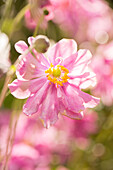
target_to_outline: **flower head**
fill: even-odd
[[[37,113],[39,117],[43,122],[45,127],[48,127],[56,122],[58,118],[58,114],[63,114],[73,119],[82,118],[83,112],[87,107],[91,108],[96,106],[100,100],[88,94],[81,91],[81,88],[85,88],[92,84],[94,84],[95,80],[95,75],[88,69],[88,65],[90,61],[91,57],[91,53],[87,50],[79,50],[77,53],[77,45],[75,41],[71,39],[62,39],[47,51],[47,58],[41,53],[40,55],[34,48],[31,53],[29,52],[20,62],[16,71],[17,79],[12,82],[9,86],[12,94],[16,97],[21,99],[28,98],[27,102],[23,107],[23,111],[27,116]],[[29,48],[23,41],[18,41],[15,46],[17,51],[22,54]],[[31,46],[34,41],[34,37],[29,37],[28,41]]]

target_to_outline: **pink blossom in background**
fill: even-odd
[[[46,0],[41,1],[37,0],[33,1],[35,0],[30,0],[31,6],[32,6],[31,10],[27,10],[25,14],[25,22],[26,26],[30,29],[35,29],[36,25],[37,27],[38,22],[42,22],[40,23],[40,27],[44,29],[47,28],[47,22],[52,19],[53,19],[54,16],[52,7],[49,1],[44,1]],[[42,16],[43,14],[44,16],[44,17],[42,21],[40,21],[40,20]],[[44,14],[45,9],[47,12],[47,14]]]
[[[71,129],[70,127],[72,135],[72,136],[76,138],[88,138],[90,134],[93,134],[97,132],[97,121],[98,117],[96,112],[92,111],[87,111],[85,114],[83,119],[81,120],[77,120],[73,121],[75,120],[70,120],[70,124],[71,124],[71,122],[73,127]]]
[[[20,62],[16,71],[17,79],[12,82],[9,86],[11,93],[17,98],[21,99],[28,98],[27,102],[23,107],[23,112],[29,116],[37,112],[38,117],[43,121],[45,127],[48,127],[53,124],[58,120],[58,114],[62,114],[69,117],[73,119],[79,119],[83,117],[83,111],[87,108],[93,108],[99,103],[99,99],[81,91],[81,88],[86,88],[90,85],[95,84],[95,74],[89,70],[88,65],[90,62],[92,56],[90,52],[84,49],[77,51],[77,45],[75,41],[71,39],[62,39],[52,47],[48,49],[47,58],[42,54],[37,53],[35,49],[33,50],[35,57],[29,52]],[[18,52],[21,53],[20,59],[25,50],[29,49],[27,45],[24,41],[20,41],[16,43],[15,47]],[[29,44],[32,45],[36,39],[31,36],[28,40]]]
[[[109,44],[99,46],[93,60],[91,65],[93,69],[97,76],[97,84],[95,88],[92,90],[93,94],[98,95],[100,98],[101,96],[102,102],[106,105],[112,105],[113,103],[113,41],[112,41],[108,43]]]
[[[75,120],[75,123],[72,119],[73,122],[71,123],[73,124],[71,128],[70,129],[70,135],[72,135],[73,140],[75,137],[75,142],[77,147],[83,150],[87,149],[90,145],[91,143],[90,139],[90,135],[96,134],[98,129],[98,125],[97,123],[98,117],[97,113],[93,111],[89,111],[87,110],[85,114],[83,119],[81,120]]]
[[[62,118],[56,123],[57,124],[49,129],[44,129],[41,123],[41,122],[37,119],[35,113],[34,115],[30,117],[26,117],[24,114],[20,114],[16,130],[16,134],[14,140],[13,148],[12,150],[11,157],[8,164],[8,169],[13,170],[33,170],[51,170],[51,165],[54,164],[57,159],[56,165],[61,165],[57,167],[60,169],[65,168],[64,166],[72,155],[75,150],[75,147],[73,149],[72,144],[74,141],[77,148],[84,149],[89,146],[89,135],[93,134],[97,132],[97,118],[98,118],[96,113],[91,111],[91,112],[87,111],[87,113],[82,120],[75,120],[75,121],[62,116]],[[0,114],[0,133],[1,155],[1,159],[3,163],[4,154],[5,154],[9,126],[10,112],[10,111],[1,111]],[[1,169],[1,165],[0,163],[0,167]]]
[[[95,35],[97,32],[98,31],[111,31],[112,17],[111,12],[112,14],[112,12],[109,7],[108,4],[101,0],[85,0],[81,1],[77,0],[50,0],[52,7],[53,5],[54,11],[54,16],[53,21],[58,24],[59,24],[62,29],[68,32],[68,34],[75,37],[77,41],[82,42],[88,40],[95,40]],[[98,26],[97,28],[97,23],[95,24],[94,25],[95,21],[98,21]],[[109,24],[105,24],[106,20]],[[63,10],[63,14],[62,12]]]
[[[91,143],[90,139],[90,135],[96,134],[98,131],[98,125],[97,120],[98,122],[98,116],[96,112],[86,109],[85,114],[84,112],[84,116],[82,120],[76,120],[68,119],[67,117],[63,117],[59,122],[57,122],[55,127],[57,127],[57,129],[65,131],[67,134],[69,139],[75,142],[76,146],[81,149],[83,149],[83,150],[88,148],[89,147]]]
[[[69,144],[70,140],[68,138],[68,134],[64,131],[61,129],[57,129],[55,126],[50,128],[49,130],[43,128],[42,124],[37,120],[35,115],[31,117],[27,118],[24,114],[21,114],[19,118],[18,124],[17,126],[16,135],[14,141],[13,149],[12,151],[11,158],[9,161],[8,165],[8,169],[13,170],[30,170],[51,170],[50,165],[55,162],[54,161],[54,155],[57,155],[59,162],[56,162],[61,165],[65,163],[67,160],[72,151]],[[3,163],[4,154],[5,154],[7,140],[8,132],[8,124],[10,116],[10,112],[6,112],[5,114],[3,110],[0,114],[0,130],[1,155],[1,159]],[[63,152],[60,151],[63,149]],[[0,167],[1,169],[1,165],[0,163]]]
[[[43,14],[44,10],[46,10],[49,12],[48,15],[45,15],[42,23],[40,24],[41,28],[47,28],[47,22],[50,20],[59,25],[61,29],[65,31],[66,33],[72,37],[74,37],[77,41],[78,42],[82,43],[84,41],[92,41],[101,44],[103,44],[107,42],[109,38],[113,36],[112,26],[113,14],[112,10],[110,8],[107,3],[102,0],[81,0],[83,1],[77,0],[49,0],[45,1],[45,0],[41,1],[37,0],[36,1],[32,0],[29,0],[29,1],[33,7],[31,10],[26,11],[25,18],[26,25],[31,29],[34,29],[40,20],[40,19]]]
[[[25,23],[28,28],[32,30],[33,29],[34,30],[37,24],[36,23],[31,16],[30,10],[27,10],[25,14]]]
[[[88,26],[86,34],[88,38],[88,40],[92,41],[96,41],[99,44],[104,44],[108,42],[109,38],[113,37],[113,33],[112,29],[113,25],[112,20],[113,22],[113,13],[112,9],[108,8],[106,9],[108,10],[104,10],[105,8],[101,11],[104,11],[100,16],[93,18],[88,22]],[[97,26],[98,24],[98,28]]]

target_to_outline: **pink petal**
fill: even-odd
[[[85,89],[91,86],[92,87],[94,87],[96,84],[97,83],[96,76],[93,72],[90,72],[89,76],[87,76],[87,77],[82,79],[79,85],[79,86],[81,89]]]
[[[58,117],[58,105],[56,92],[56,88],[53,84],[53,87],[52,84],[48,90],[48,92],[42,104],[40,117],[44,122],[44,126],[48,128],[51,124],[52,125],[57,121]]]
[[[83,117],[83,112],[77,113],[73,112],[69,110],[66,110],[61,114],[64,115],[72,119],[82,119]]]
[[[64,85],[60,92],[61,94],[59,98],[60,102],[60,105],[63,105],[65,109],[63,110],[70,110],[72,112],[79,113],[86,108],[84,108],[84,107],[82,98],[80,97],[77,91],[77,90],[72,87],[70,86],[72,85],[66,84],[68,85]]]
[[[40,90],[34,94],[31,95],[28,99],[26,103],[27,104],[24,104],[23,108],[23,112],[27,115],[32,115],[34,113],[38,112],[39,106],[44,99],[47,92],[47,89],[49,85],[49,84],[48,80],[42,87],[41,89],[40,87]]]
[[[36,93],[36,91],[37,91],[46,83],[47,79],[47,77],[41,77],[36,79],[30,80],[30,87],[29,88],[31,93]]]
[[[90,95],[84,92],[80,91],[79,90],[80,97],[82,97],[84,101],[84,104],[85,108],[92,108],[98,105],[100,101],[100,99],[96,97]]]
[[[36,39],[33,37],[29,37],[28,40],[29,45],[32,45],[34,40]]]
[[[66,58],[62,63],[62,65],[68,69],[70,72],[74,67],[75,63],[78,53],[74,53],[76,54],[73,54]]]
[[[50,63],[54,64],[58,61],[54,61],[58,58],[56,57],[60,58],[59,57],[63,59],[64,59],[75,53],[76,53],[77,49],[77,45],[75,41],[71,39],[63,39],[61,40],[51,48],[48,50],[48,57],[50,61]]]
[[[89,63],[90,63],[92,55],[91,54],[89,50],[87,50],[81,49],[83,50],[79,50],[78,53],[78,54],[75,61],[73,70],[71,72],[72,74],[79,75],[86,71]]]
[[[69,82],[70,84],[74,84],[74,85],[79,87],[80,89],[84,89],[89,87],[90,86],[95,86],[96,84],[96,76],[93,72],[89,71],[90,72],[86,72],[80,75],[74,75],[74,72],[73,74],[71,73],[68,74],[68,75],[70,78]]]
[[[31,55],[27,55],[26,57],[22,59],[18,65],[17,69],[16,74],[19,79],[26,79],[26,80],[38,77],[38,76],[45,75],[45,71],[47,68],[47,67],[41,64],[36,60],[38,59],[36,59]]]
[[[10,84],[8,86],[13,96],[17,97],[15,98],[23,99],[28,98],[30,94],[29,87],[29,81],[25,81],[17,80],[18,79],[15,80]]]
[[[19,41],[15,44],[15,48],[18,53],[22,53],[21,54],[25,52],[28,48],[27,44],[23,41],[19,40],[21,41]]]
[[[76,59],[76,66],[79,65],[84,64],[88,64],[91,59],[92,55],[89,50],[84,49],[80,49],[78,52],[78,55]]]
[[[88,72],[86,72],[80,75],[75,75],[70,73],[67,75],[71,78],[69,79],[78,79],[78,77],[81,81],[82,78],[86,78],[91,74]]]

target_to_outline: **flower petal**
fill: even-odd
[[[24,104],[23,108],[23,112],[27,115],[32,115],[32,114],[37,112],[39,108],[40,103],[42,102],[47,92],[47,87],[48,89],[49,82],[47,81],[37,93],[31,95],[28,99],[26,103],[27,104]]]
[[[83,112],[77,113],[73,112],[69,110],[64,110],[63,114],[62,112],[61,114],[68,117],[72,119],[82,119],[83,117]]]
[[[85,108],[92,108],[98,105],[100,101],[100,99],[96,97],[90,95],[86,93],[79,90],[80,97],[82,97],[84,101],[84,104]]]
[[[75,41],[71,39],[63,39],[61,40],[51,48],[48,50],[48,57],[50,61],[50,63],[54,64],[58,62],[54,60],[56,60],[56,59],[60,57],[60,58],[64,59],[75,53],[76,53],[77,49],[77,45]]]
[[[69,82],[70,84],[74,84],[74,85],[79,87],[80,89],[84,89],[90,87],[88,86],[93,86],[91,87],[95,86],[97,81],[96,80],[96,75],[92,72],[88,70],[87,72],[83,73],[80,75],[74,75],[74,72],[73,74],[71,73],[68,74],[68,75],[70,78]]]
[[[81,49],[83,50],[80,50],[76,53],[78,54],[74,63],[74,66],[72,72],[71,70],[71,74],[79,75],[83,73],[87,70],[88,66],[89,62],[90,63],[92,55],[91,54],[89,50]]]
[[[57,96],[56,87],[53,85],[51,85],[48,90],[48,92],[45,99],[44,100],[42,104],[40,117],[44,122],[44,126],[48,128],[51,124],[52,125],[57,121],[58,117],[58,104],[56,96]]]
[[[26,80],[38,77],[45,74],[45,69],[46,71],[47,67],[38,62],[38,60],[31,55],[27,55],[26,57],[22,59],[18,65],[17,69],[16,74],[19,79],[26,79]]]
[[[31,93],[35,93],[46,83],[47,79],[47,77],[41,77],[36,79],[30,80],[30,85],[29,90],[30,88]]]
[[[28,40],[29,45],[32,45],[34,40],[36,39],[33,37],[29,37]]]
[[[66,86],[65,84],[61,90],[60,88],[61,92],[60,91],[61,95],[58,95],[59,97],[61,109],[63,107],[61,106],[62,104],[65,109],[63,110],[70,110],[72,112],[79,113],[86,108],[84,108],[84,107],[82,98],[80,97],[77,90],[70,85],[68,83]]]
[[[29,81],[25,81],[17,80],[18,79],[15,80],[10,84],[8,86],[13,96],[17,97],[15,98],[23,99],[28,98],[30,96],[29,85]]]
[[[21,41],[19,41],[15,44],[15,48],[18,53],[22,53],[21,54],[25,52],[28,48],[27,44],[23,41],[19,40]]]

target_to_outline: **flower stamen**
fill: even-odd
[[[57,65],[54,69],[54,66],[51,62],[50,66],[51,67],[44,72],[47,73],[47,76],[46,76],[50,82],[51,85],[51,82],[55,84],[56,84],[57,87],[62,86],[63,86],[63,83],[66,83],[70,77],[69,78],[67,74],[69,73],[68,69],[63,66],[59,65]]]

